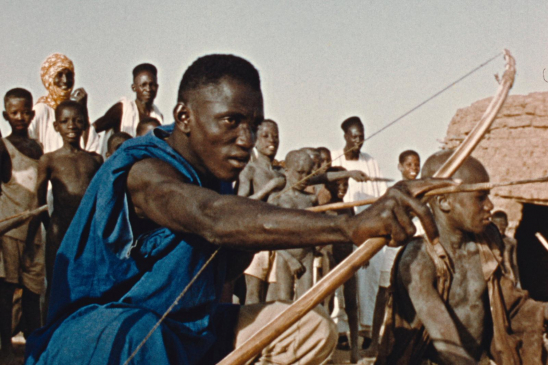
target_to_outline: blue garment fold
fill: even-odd
[[[163,314],[217,248],[198,235],[173,232],[166,228],[155,229],[134,238],[130,220],[126,181],[131,166],[138,161],[148,158],[159,159],[168,163],[181,173],[188,184],[201,185],[198,174],[186,160],[168,145],[165,139],[173,129],[173,125],[158,128],[145,136],[129,140],[105,162],[92,181],[68,230],[58,252],[55,265],[47,325],[31,335],[27,342],[27,364],[122,364],[144,338]],[[213,262],[204,270],[172,312],[146,343],[132,363],[163,364],[207,364],[208,353],[216,339],[220,323],[212,323],[212,317],[217,311],[226,270],[226,259],[222,249]],[[219,182],[219,193],[233,193],[230,184]],[[225,318],[231,327],[235,323],[233,314]]]

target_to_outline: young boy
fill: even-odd
[[[40,158],[38,166],[37,191],[39,205],[45,204],[48,182],[51,182],[54,208],[50,219],[47,212],[42,214],[42,221],[47,228],[46,239],[46,277],[49,284],[51,282],[56,254],[59,247],[83,196],[91,180],[103,161],[102,157],[95,153],[82,150],[80,143],[80,137],[88,126],[85,106],[72,100],[61,102],[55,111],[54,129],[63,137],[63,146],[58,150],[45,154]],[[50,285],[48,285],[44,310],[47,310],[50,290]],[[29,228],[29,235],[34,235],[35,224]]]
[[[106,154],[107,159],[108,158],[126,141],[132,138],[128,133],[124,132],[116,132],[109,137],[108,142],[108,146]]]
[[[0,326],[1,350],[0,363],[10,363],[14,357],[11,341],[12,333],[12,304],[15,287],[19,286],[23,287],[22,305],[22,317],[26,327],[24,333],[28,334],[41,326],[39,297],[44,284],[44,254],[39,231],[27,239],[28,224],[23,224],[17,228],[10,230],[0,238],[0,252],[2,259],[0,263],[0,285]],[[41,146],[28,136],[28,128],[34,116],[32,95],[26,89],[16,88],[8,91],[4,98],[5,110],[3,114],[4,119],[10,124],[12,131],[9,136],[0,140],[0,170],[1,176],[0,219],[5,219],[37,207],[36,188],[38,160],[43,154]]]
[[[419,364],[423,358],[442,364],[479,364],[488,363],[490,357],[498,364],[541,364],[543,355],[542,342],[543,325],[548,313],[546,304],[531,300],[525,292],[515,287],[501,262],[503,246],[500,235],[489,219],[493,205],[488,196],[489,191],[476,191],[433,196],[430,203],[439,233],[439,241],[429,243],[421,236],[409,243],[396,260],[397,270],[392,282],[394,291],[392,301],[385,320],[385,329],[377,364]],[[481,162],[469,157],[453,176],[467,183],[482,183],[490,181],[488,174]],[[430,177],[448,159],[453,151],[443,151],[430,157],[423,168],[423,176]]]
[[[147,117],[141,120],[140,120],[137,126],[136,131],[136,136],[142,136],[144,135],[155,128],[160,126],[161,125],[160,120],[159,122],[157,118]]]
[[[267,301],[274,300],[279,300],[292,301],[300,297],[312,286],[313,282],[312,269],[315,249],[311,247],[296,249],[278,250],[279,257],[277,261],[277,281],[269,286],[267,297]],[[317,205],[316,195],[304,191],[307,185],[303,179],[312,173],[314,166],[314,162],[305,151],[290,151],[285,158],[287,186],[291,188],[284,191],[270,195],[268,203],[286,208],[299,209],[304,209]]]
[[[416,151],[412,150],[406,150],[399,155],[399,161],[398,168],[402,175],[402,180],[412,180],[416,179],[420,171],[420,156]]]
[[[507,214],[503,211],[498,210],[493,213],[491,220],[497,227],[503,239],[504,245],[504,249],[503,262],[507,269],[509,275],[515,283],[518,288],[521,288],[519,272],[517,260],[517,243],[516,239],[505,235],[508,225],[508,219]]]

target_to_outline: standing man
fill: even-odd
[[[436,238],[433,219],[426,206],[405,192],[424,187],[425,181],[399,186],[359,215],[352,217],[323,215],[301,210],[280,208],[259,201],[232,195],[232,184],[249,161],[257,127],[263,119],[263,101],[258,71],[246,60],[230,55],[209,55],[198,59],[186,70],[179,87],[178,101],[173,110],[174,124],[156,128],[153,133],[126,141],[102,166],[92,181],[58,251],[52,285],[52,299],[46,327],[34,332],[27,342],[27,364],[123,364],[131,360],[131,364],[215,364],[221,355],[240,345],[288,305],[276,303],[224,307],[218,303],[224,283],[242,273],[249,263],[254,252],[272,249],[287,249],[319,245],[352,243],[359,245],[369,237],[388,236],[395,242],[404,242],[416,231],[407,212],[411,211],[420,216],[431,238]],[[336,340],[333,324],[320,307],[309,313],[264,349],[258,361],[262,364],[321,364],[333,350]],[[431,187],[446,186],[442,184],[426,182]]]
[[[133,137],[137,135],[136,129],[140,121],[146,118],[156,118],[162,125],[163,121],[163,116],[154,103],[157,93],[159,87],[157,79],[157,68],[153,65],[149,63],[144,63],[136,66],[133,70],[133,82],[131,86],[136,96],[135,100],[131,100],[125,97],[115,104],[101,117],[94,122],[93,125],[97,133],[105,132],[102,138],[101,153],[104,157],[107,151],[107,143],[110,136],[114,133],[122,131],[127,133]]]
[[[376,160],[368,154],[361,151],[365,139],[364,126],[359,117],[354,116],[345,120],[340,126],[344,132],[345,145],[343,151],[336,151],[332,153],[333,158],[332,166],[341,166],[349,170],[361,170],[371,178],[378,178],[382,176]],[[379,287],[381,271],[384,259],[385,248],[371,259],[368,266],[359,270],[357,274],[358,302],[360,326],[360,332],[364,337],[364,348],[368,347],[371,342],[374,311],[376,299]],[[344,198],[344,202],[352,202],[365,199],[379,197],[385,193],[387,189],[386,182],[372,181],[358,182],[350,179],[348,191]],[[366,207],[355,207],[356,214],[363,211]]]

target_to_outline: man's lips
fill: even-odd
[[[234,167],[238,169],[243,169],[249,161],[250,155],[242,155],[240,156],[232,156],[228,158],[228,162]]]

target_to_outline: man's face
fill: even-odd
[[[489,191],[477,191],[473,192],[466,192],[447,195],[447,199],[451,205],[450,220],[455,228],[463,232],[467,232],[477,234],[483,233],[485,229],[490,223],[491,210],[494,208],[493,204],[489,198]],[[460,179],[466,183],[482,183],[489,182],[489,177],[485,169],[478,167],[473,168],[465,164],[462,170],[458,171],[455,177]]]
[[[508,219],[500,217],[502,218],[492,218],[492,222],[496,225],[500,232],[503,237],[505,234],[506,228],[507,230],[508,224],[507,220]]]
[[[408,180],[412,180],[416,179],[420,171],[420,160],[418,156],[414,155],[408,155],[404,160],[404,162],[398,166],[402,174],[403,179]]]
[[[342,179],[337,181],[337,195],[340,200],[342,200],[346,194],[348,190],[349,185],[348,183],[348,179]]]
[[[77,107],[67,106],[62,109],[60,114],[59,119],[54,122],[54,127],[57,132],[59,132],[63,139],[65,141],[69,143],[79,143],[81,137],[83,133],[87,126],[86,118]]]
[[[70,70],[66,68],[64,68],[56,74],[53,83],[59,89],[67,91],[72,89],[74,85],[74,73]]]
[[[32,108],[32,105],[30,101],[24,98],[9,98],[5,106],[5,110],[3,113],[4,118],[10,125],[13,131],[27,130],[35,114]]]
[[[286,166],[286,172],[287,184],[296,190],[303,191],[307,186],[307,181],[303,179],[308,177],[313,170],[314,166],[314,162],[305,154],[303,156],[297,159],[291,164]]]
[[[258,124],[264,119],[262,93],[248,85],[231,78],[225,77],[219,83],[212,85],[205,85],[190,93],[187,103],[188,117],[187,115],[188,130],[187,134],[191,150],[188,152],[199,171],[212,174],[219,179],[226,181],[234,181],[249,160],[251,150],[255,144],[255,136]]]
[[[159,85],[158,85],[156,76],[148,71],[143,71],[134,78],[134,82],[132,86],[132,90],[136,93],[136,99],[140,101],[145,104],[153,103],[157,93]]]
[[[259,127],[257,133],[257,138],[256,147],[258,152],[269,157],[274,158],[277,152],[279,144],[279,138],[278,129],[276,125],[272,123],[268,122],[263,122]]]
[[[345,140],[348,147],[353,147],[357,146],[356,149],[357,151],[361,150],[362,147],[364,142],[364,131],[362,127],[358,125],[354,124],[349,127],[344,135]]]

